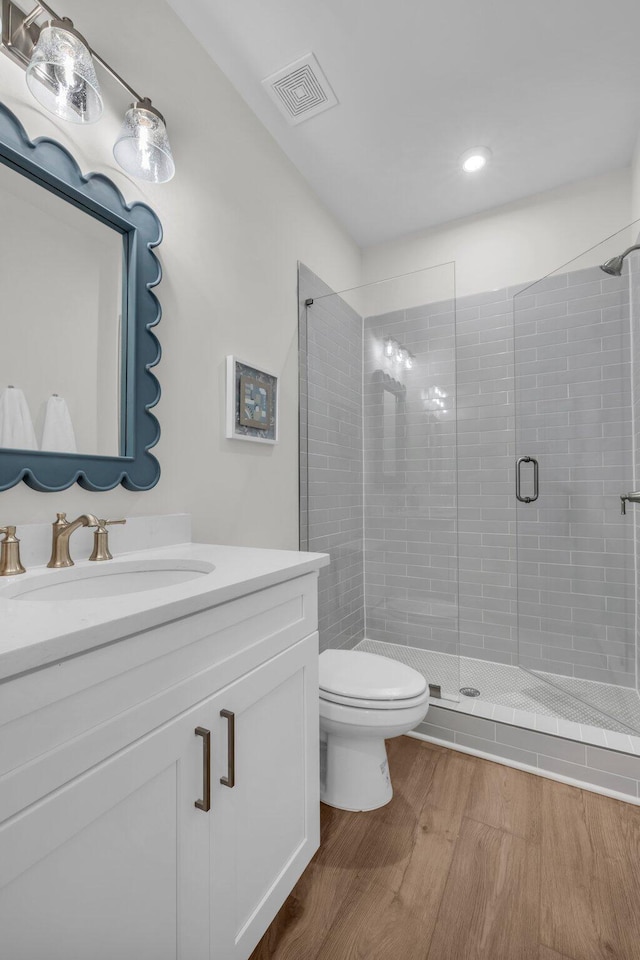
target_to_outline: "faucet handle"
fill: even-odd
[[[624,515],[626,514],[626,502],[633,503],[640,503],[640,490],[635,491],[631,491],[625,494],[620,495],[621,507],[621,514]]]
[[[0,533],[5,534],[4,538],[0,543],[0,576],[9,576],[21,574],[26,572],[20,558],[19,539],[15,536],[17,528],[13,525],[8,525],[5,527],[0,527]]]
[[[96,528],[94,534],[94,548],[89,560],[94,561],[111,560],[112,556],[109,549],[108,540],[108,533],[107,526],[112,525],[121,525],[126,523],[126,519],[120,519],[116,520],[98,519]]]

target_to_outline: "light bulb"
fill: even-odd
[[[477,147],[469,150],[463,154],[460,160],[464,172],[469,173],[476,173],[483,169],[492,156],[491,151],[485,147]]]

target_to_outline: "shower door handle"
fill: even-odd
[[[539,494],[539,465],[536,458],[528,456],[518,458],[516,465],[516,497],[518,501],[525,503],[531,503],[537,501]],[[521,467],[523,463],[533,463],[533,475],[534,493],[533,497],[523,497],[521,494]]]

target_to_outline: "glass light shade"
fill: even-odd
[[[114,156],[119,165],[128,173],[136,178],[155,183],[163,183],[168,181],[174,176],[175,167],[163,117],[151,106],[150,101],[141,101],[132,106],[126,113],[120,133],[113,149]]]
[[[103,106],[99,85],[91,52],[81,36],[74,31],[71,21],[52,21],[42,28],[26,72],[27,84],[31,93],[47,110],[68,121],[79,123],[93,123],[101,118]]]

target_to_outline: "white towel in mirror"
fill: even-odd
[[[72,453],[77,452],[75,435],[66,399],[56,395],[52,395],[47,402],[43,431],[41,449],[45,451]]]
[[[32,420],[26,398],[22,390],[15,387],[6,387],[0,395],[0,448],[10,448],[28,450],[37,450],[37,442]]]

